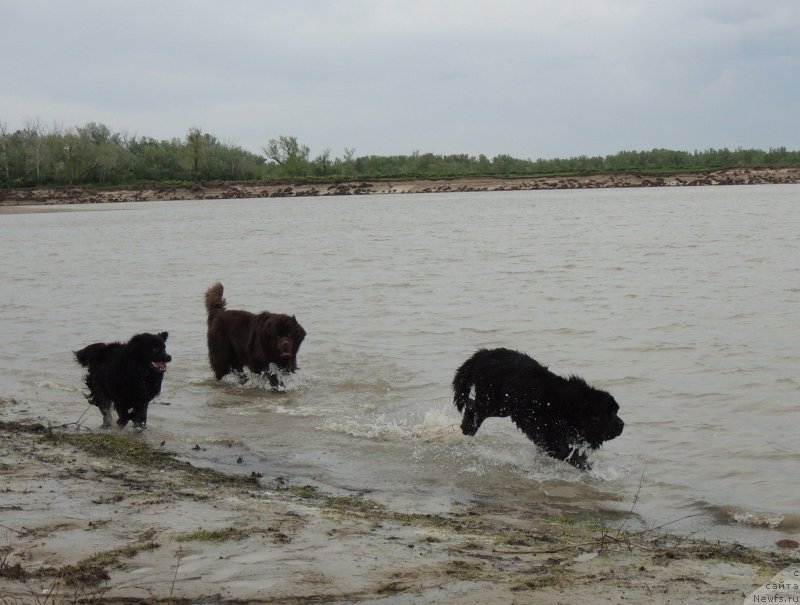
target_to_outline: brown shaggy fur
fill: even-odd
[[[224,290],[221,283],[216,283],[208,289],[205,295],[205,304],[208,315],[207,341],[210,364],[215,376],[218,380],[231,372],[236,372],[242,382],[246,381],[245,366],[253,373],[269,375],[271,386],[277,388],[281,382],[269,366],[274,363],[281,371],[294,372],[297,368],[297,354],[306,333],[294,316],[267,312],[255,313],[242,310],[228,310],[223,295]]]

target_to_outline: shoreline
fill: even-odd
[[[437,179],[355,180],[331,184],[299,184],[260,182],[247,182],[182,185],[151,185],[101,188],[87,187],[57,187],[21,188],[0,190],[0,208],[25,206],[173,200],[266,198],[285,197],[399,194],[457,192],[649,187],[712,186],[723,185],[800,184],[800,167],[782,168],[739,168],[693,173],[648,174],[626,173],[540,177],[457,177]]]
[[[435,515],[392,510],[360,494],[340,494],[265,473],[231,474],[194,466],[169,449],[170,444],[147,444],[146,432],[90,430],[78,424],[49,427],[37,422],[11,420],[15,400],[0,399],[0,465],[4,480],[0,496],[0,603],[24,603],[43,593],[56,603],[293,603],[433,603],[451,605],[469,602],[565,603],[616,600],[661,604],[683,602],[738,603],[780,571],[800,561],[797,548],[773,551],[649,532],[625,532],[600,524],[581,524],[540,515],[523,523],[465,507]]]

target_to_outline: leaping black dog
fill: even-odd
[[[489,350],[480,349],[457,369],[452,384],[455,404],[459,412],[463,412],[461,428],[464,435],[475,435],[484,420],[489,417],[509,417],[527,436],[552,457],[566,461],[580,469],[591,468],[585,453],[579,451],[580,446],[587,446],[593,450],[622,433],[624,423],[617,413],[620,407],[610,394],[589,385],[581,378],[574,376],[564,378],[553,373],[526,354],[503,348]],[[474,399],[470,397],[473,387],[475,392]]]
[[[116,409],[118,417],[117,423],[121,429],[131,420],[137,428],[146,428],[148,405],[160,392],[166,365],[172,358],[166,352],[167,331],[157,334],[144,333],[133,336],[127,343],[94,343],[74,353],[76,360],[84,367],[89,368],[85,378],[85,384],[89,391],[86,395],[88,401],[99,408],[103,416],[103,428],[110,428],[112,421],[111,406]]]

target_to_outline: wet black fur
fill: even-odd
[[[121,429],[131,420],[139,429],[146,426],[148,405],[160,392],[166,364],[173,359],[166,352],[167,331],[159,334],[142,333],[134,336],[126,343],[94,343],[74,353],[76,360],[88,370],[84,380],[87,388],[86,399],[103,413],[103,427],[110,427],[112,422],[111,407],[115,407],[118,417],[117,423]]]
[[[585,469],[590,467],[585,453],[576,451],[575,445],[584,445],[596,450],[605,441],[610,440],[621,434],[624,424],[617,414],[619,406],[610,394],[589,385],[581,378],[574,376],[564,378],[555,374],[524,353],[503,348],[489,350],[480,349],[457,369],[452,384],[455,404],[459,412],[463,412],[461,428],[464,435],[474,435],[487,417],[509,417],[527,436],[550,456],[566,461],[578,468]],[[469,397],[474,386],[475,398]]]

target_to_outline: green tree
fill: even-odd
[[[330,174],[333,167],[333,163],[330,156],[330,149],[325,149],[320,155],[315,158],[313,163],[314,167],[314,174],[318,176],[326,176]]]
[[[60,169],[60,178],[64,180],[71,185],[89,181],[88,176],[93,166],[94,159],[91,147],[92,143],[86,130],[76,129],[69,129],[62,135],[62,146],[59,152],[58,165]]]
[[[184,153],[184,146],[181,140],[176,138],[160,141],[147,137],[140,139],[133,137],[127,145],[131,158],[131,177],[135,180],[153,181],[186,180],[191,177],[191,170],[182,160]]]
[[[42,155],[44,131],[41,121],[37,118],[36,120],[28,120],[22,135],[25,142],[26,166],[26,173],[35,175],[34,183],[38,185],[42,183]]]
[[[265,156],[269,161],[273,161],[281,167],[281,171],[284,176],[294,177],[297,176],[306,176],[309,171],[309,155],[310,151],[307,146],[299,144],[297,138],[292,136],[281,136],[277,139],[271,139],[263,149]]]
[[[207,166],[209,148],[216,142],[211,136],[203,133],[199,128],[191,128],[186,135],[186,144],[185,149],[190,167],[192,180],[200,180]]]
[[[6,121],[0,120],[0,169],[2,169],[2,173],[0,173],[0,185],[7,186],[10,182],[8,147],[10,138],[7,129]]]

